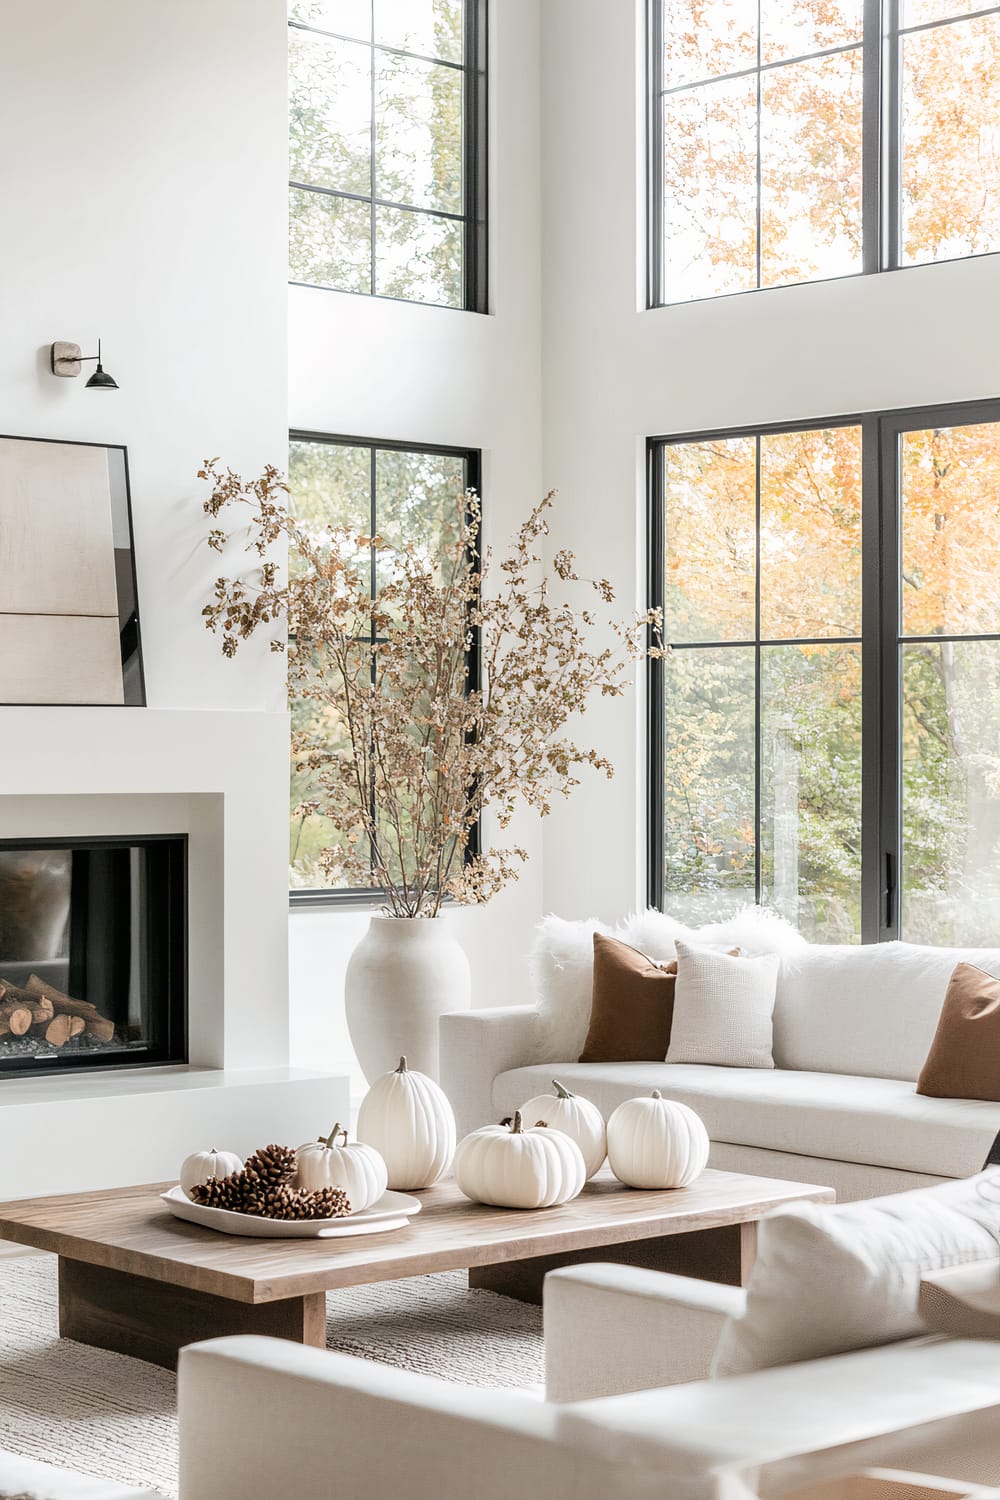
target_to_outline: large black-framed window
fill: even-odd
[[[289,278],[291,283],[483,312],[487,312],[487,0],[289,0]]]
[[[663,610],[668,657],[649,664],[649,899],[688,921],[708,920],[750,901],[774,906],[816,942],[869,942],[893,939],[961,946],[991,944],[1000,928],[1000,555],[995,539],[1000,503],[1000,401],[905,410],[655,439],[649,443],[649,599]]]
[[[887,270],[1000,251],[1000,7],[967,0],[841,0],[823,7],[801,0],[648,0],[648,305],[652,307],[757,289]]]
[[[425,548],[430,558],[454,535],[458,500],[469,489],[481,496],[481,455],[479,450],[452,446],[366,438],[292,430],[289,445],[290,506],[303,520],[348,527],[354,534],[382,538],[389,547],[413,543]],[[292,764],[290,780],[290,897],[293,907],[309,907],[380,902],[379,890],[325,881],[316,862],[317,851],[338,838],[332,823],[319,817],[296,818],[295,810],[308,793],[308,784]],[[292,728],[305,729],[344,749],[350,744],[346,729],[332,710],[317,710],[315,705],[291,701]],[[374,595],[379,586],[377,553],[370,549],[371,588]],[[478,653],[474,648],[469,677],[470,685],[478,683]],[[474,829],[469,848],[476,848]]]

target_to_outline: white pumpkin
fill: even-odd
[[[243,1169],[244,1163],[235,1153],[217,1151],[214,1147],[210,1150],[194,1153],[186,1158],[180,1167],[179,1182],[184,1194],[189,1197],[193,1188],[214,1178],[223,1178]]]
[[[543,1208],[568,1202],[580,1193],[586,1181],[584,1158],[577,1143],[560,1131],[542,1125],[523,1129],[521,1114],[518,1110],[510,1124],[484,1127],[467,1135],[458,1146],[455,1157],[455,1174],[458,1187],[471,1200],[491,1205],[521,1209]]]
[[[352,1213],[362,1213],[378,1201],[386,1191],[388,1176],[386,1164],[381,1155],[371,1146],[361,1142],[348,1142],[348,1132],[337,1123],[327,1137],[297,1147],[295,1185],[307,1191],[315,1191],[331,1187],[340,1189],[346,1193]]]
[[[617,1107],[608,1119],[607,1134],[609,1163],[615,1176],[626,1185],[637,1188],[658,1189],[680,1188],[688,1185],[698,1177],[707,1164],[710,1143],[708,1133],[699,1116],[686,1105],[663,1098],[657,1089],[649,1096],[627,1100]]]
[[[574,1094],[557,1081],[552,1080],[554,1095],[537,1095],[521,1106],[522,1119],[530,1125],[544,1124],[569,1136],[579,1147],[583,1155],[588,1179],[602,1167],[607,1153],[606,1127],[602,1112],[588,1099]]]
[[[410,1191],[427,1188],[440,1178],[450,1165],[455,1152],[456,1126],[453,1112],[445,1094],[431,1078],[419,1072],[407,1070],[405,1057],[401,1057],[399,1068],[385,1075],[373,1084],[361,1105],[356,1132],[359,1140],[375,1148],[386,1162],[389,1188]]]

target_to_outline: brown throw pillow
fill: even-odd
[[[579,1062],[663,1061],[666,1055],[671,1029],[677,966],[676,961],[660,964],[623,942],[595,933],[593,938],[594,954],[592,1009],[590,1027]]]
[[[951,976],[934,1038],[917,1082],[916,1093],[924,1095],[1000,1102],[1000,979],[969,963],[957,964]]]

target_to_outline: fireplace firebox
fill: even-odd
[[[75,1069],[187,1062],[187,835],[155,835],[131,838],[64,838],[0,841],[0,1077]]]

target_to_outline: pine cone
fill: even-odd
[[[289,1183],[294,1174],[296,1167],[296,1157],[293,1148],[272,1143],[255,1151],[246,1161],[244,1170],[249,1178],[258,1178],[263,1185]]]
[[[245,1173],[240,1171],[223,1178],[212,1178],[203,1183],[195,1185],[191,1190],[190,1196],[192,1201],[206,1206],[240,1212],[244,1211],[243,1207],[245,1188]]]
[[[305,1219],[330,1219],[346,1216],[351,1213],[351,1205],[347,1195],[342,1189],[331,1187],[303,1194],[302,1212],[300,1216]]]
[[[265,1184],[254,1178],[249,1180],[243,1194],[243,1212],[257,1216],[275,1219],[288,1219],[298,1217],[295,1208],[296,1200],[299,1196],[298,1191],[283,1183]]]

